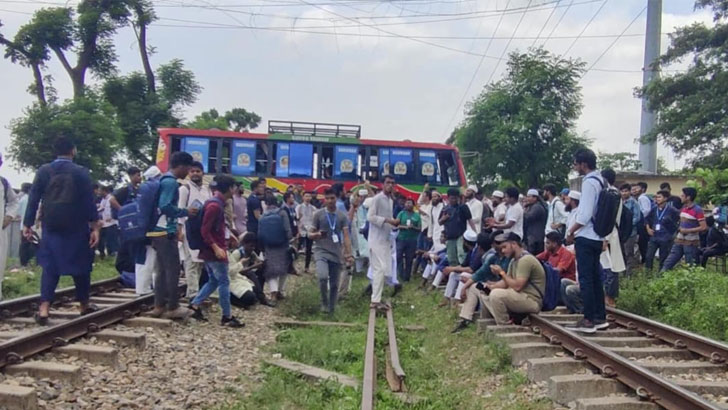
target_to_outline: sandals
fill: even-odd
[[[37,324],[41,326],[48,326],[49,316],[41,316],[40,313],[36,312],[34,315],[34,319]]]
[[[87,315],[95,312],[99,310],[100,310],[100,308],[94,304],[88,304],[80,313],[81,316]]]

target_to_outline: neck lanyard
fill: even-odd
[[[332,222],[331,215],[332,215],[327,208],[326,213],[326,215],[329,226],[331,230],[331,232],[335,232],[336,222],[336,215],[334,212],[334,218]]]
[[[662,210],[662,212],[661,213],[658,207],[657,211],[657,221],[658,223],[663,219],[665,212],[669,205],[667,204],[665,204],[665,206]]]

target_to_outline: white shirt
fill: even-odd
[[[475,226],[475,233],[477,234],[481,232],[482,226],[483,204],[481,201],[474,197],[466,203],[470,210],[471,215],[471,219]],[[467,227],[470,229],[470,226]]]
[[[431,211],[432,207],[431,203],[424,203],[424,197],[421,193],[418,203],[418,209],[421,219],[421,232],[429,232],[429,228],[431,224]]]
[[[638,197],[638,202],[639,206],[644,218],[646,218],[649,214],[651,210],[652,206],[652,204],[648,196],[644,193]]]
[[[547,234],[555,230],[550,226],[555,223],[556,223],[565,225],[569,214],[565,210],[565,205],[558,197],[554,197],[549,204],[547,221],[545,229],[545,233]]]
[[[309,203],[304,203],[299,204],[296,208],[296,217],[299,221],[299,232],[302,237],[306,237],[309,229],[313,228],[313,215],[316,210],[316,207]]]
[[[513,205],[508,206],[506,214],[506,223],[515,222],[515,224],[509,229],[505,229],[504,232],[505,234],[512,232],[518,235],[523,240],[523,220],[524,212],[523,208],[519,202],[517,202]]]
[[[212,197],[212,193],[209,187],[203,185],[199,186],[190,180],[179,187],[179,195],[178,208],[187,208],[193,204],[196,200],[203,204]],[[186,217],[178,219],[178,224],[184,224],[186,220]]]
[[[18,197],[13,190],[9,182],[8,183],[8,190],[6,194],[5,191],[4,184],[0,183],[0,221],[4,220],[5,216],[10,216],[14,219],[18,216],[20,216],[20,218],[24,218],[24,211],[22,215],[18,215],[18,209],[19,206]],[[27,206],[27,195],[25,195],[26,200],[25,201]],[[7,195],[7,202],[4,201]]]
[[[599,172],[595,170],[585,176],[582,181],[582,185],[581,198],[577,209],[576,222],[584,226],[576,232],[575,237],[580,237],[591,240],[598,241],[604,240],[594,230],[593,219],[597,211],[597,204],[599,195],[602,189],[602,185],[599,181],[604,181]]]
[[[434,243],[439,242],[441,233],[443,232],[444,228],[439,222],[440,214],[445,205],[441,202],[435,206],[431,206],[431,224],[428,230],[428,237],[432,239]]]
[[[101,208],[102,226],[104,228],[110,227],[118,224],[118,221],[112,217],[111,206],[110,200],[112,196],[110,193],[101,200],[99,207]]]
[[[367,219],[370,223],[368,241],[371,249],[383,249],[387,252],[390,252],[390,235],[392,231],[392,226],[384,221],[393,218],[393,200],[382,191],[373,198],[371,205],[368,210]]]
[[[493,216],[495,220],[496,223],[500,224],[505,223],[506,220],[507,206],[504,202],[502,202],[495,208]]]

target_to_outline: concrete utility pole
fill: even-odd
[[[645,46],[643,72],[643,86],[646,86],[653,79],[659,77],[659,68],[651,66],[658,58],[660,54],[661,26],[662,0],[648,0],[648,4],[646,24]],[[641,171],[655,174],[657,170],[657,145],[655,141],[649,143],[640,143],[639,150],[639,159],[641,163]],[[655,113],[649,110],[646,97],[642,97],[642,104],[640,132],[640,137],[644,136],[652,130],[656,117]]]

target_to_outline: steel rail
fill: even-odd
[[[394,321],[391,305],[390,306],[386,313],[388,333],[388,360],[387,373],[389,384],[393,391],[397,392],[401,392],[405,390],[404,381],[405,377],[405,373],[401,366],[399,358]]]
[[[651,338],[659,339],[672,346],[679,349],[687,349],[704,357],[709,359],[713,363],[719,364],[724,363],[728,360],[728,345],[723,344],[699,335],[661,323],[621,310],[607,307],[607,320],[631,330],[635,330]]]
[[[154,295],[150,294],[73,319],[60,323],[26,335],[12,339],[0,344],[0,368],[23,361],[29,357],[57,346],[62,346],[79,337],[98,331],[102,328],[131,317],[143,311],[154,303]],[[187,285],[180,285],[179,289],[184,290]]]
[[[36,310],[40,302],[40,294],[34,294],[0,302],[0,316],[6,318],[19,315],[27,312]],[[98,281],[91,283],[90,294],[103,293],[121,286],[118,277]],[[65,303],[70,302],[75,293],[75,287],[69,287],[56,290],[54,300],[58,303]]]
[[[373,405],[376,381],[376,356],[374,351],[375,343],[375,331],[376,317],[377,313],[376,308],[370,308],[367,332],[367,337],[365,349],[364,366],[364,372],[362,384],[362,395],[361,410],[373,410]]]
[[[533,330],[548,339],[551,344],[557,344],[570,351],[577,360],[585,360],[597,368],[604,377],[613,377],[636,391],[637,395],[642,398],[647,399],[669,410],[699,409],[712,410],[719,410],[720,408],[691,392],[673,383],[611,351],[537,315],[531,314],[530,319]]]

